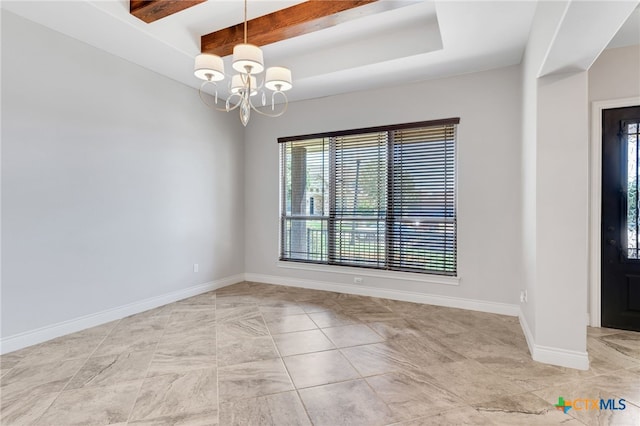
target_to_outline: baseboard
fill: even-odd
[[[123,318],[127,316],[139,313],[180,300],[240,282],[244,281],[244,273],[236,275],[175,291],[118,307],[109,309],[96,313],[58,323],[7,337],[0,338],[0,354],[4,354],[65,335]]]
[[[536,344],[524,314],[520,311],[519,315],[519,320],[522,328],[533,360],[539,362],[554,365],[582,370],[589,370],[589,360],[587,352],[581,352],[546,346]]]
[[[358,285],[340,284],[322,281],[309,280],[278,276],[250,273],[246,273],[244,278],[248,281],[305,288],[328,291],[384,298],[417,303],[421,303],[456,308],[492,313],[513,316],[518,316],[519,306],[503,303],[428,294],[393,289],[369,287]]]

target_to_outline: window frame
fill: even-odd
[[[390,137],[395,130],[408,130],[453,125],[453,159],[454,171],[452,179],[454,192],[453,197],[454,214],[452,219],[443,221],[454,223],[453,241],[455,245],[454,256],[454,273],[447,273],[444,267],[442,271],[431,269],[422,271],[415,269],[407,270],[398,268],[388,265],[384,268],[359,264],[333,263],[330,258],[331,248],[331,211],[335,209],[335,187],[328,189],[330,209],[320,216],[295,216],[286,214],[286,196],[287,184],[282,168],[282,152],[279,148],[279,185],[280,189],[278,245],[279,249],[277,266],[285,268],[296,269],[303,269],[332,272],[344,272],[359,269],[358,274],[367,276],[403,279],[403,280],[426,281],[441,284],[458,285],[459,281],[458,196],[458,155],[459,151],[458,138],[458,126],[460,122],[460,117],[443,119],[344,130],[284,137],[278,138],[278,144],[313,139],[326,139],[329,153],[329,169],[328,180],[335,183],[335,144],[328,141],[333,138],[379,132],[386,132]],[[285,234],[284,230],[287,218],[293,217],[298,219],[319,220],[325,221],[327,232],[327,260],[315,260],[284,257],[285,251]],[[385,215],[385,222],[388,227],[390,218]],[[389,157],[386,164],[394,164]],[[385,236],[386,244],[390,243]]]

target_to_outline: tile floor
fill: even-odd
[[[255,283],[241,283],[2,356],[0,360],[0,422],[4,425],[264,425],[461,425],[640,424],[640,333],[606,329],[589,329],[588,345],[592,368],[588,371],[577,371],[532,362],[517,318],[441,307]],[[625,398],[626,410],[571,410],[566,414],[553,406],[559,398]]]

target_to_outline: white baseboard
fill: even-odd
[[[58,323],[7,337],[0,338],[0,354],[4,354],[65,335],[116,320],[161,306],[240,282],[244,281],[244,273],[175,291],[118,307],[109,309],[96,313]]]
[[[513,316],[518,316],[519,309],[518,305],[452,297],[428,294],[393,289],[369,287],[358,285],[340,284],[322,281],[309,280],[269,275],[246,273],[244,278],[248,281],[259,282],[270,284],[281,285],[352,294],[384,298],[403,301],[428,304]]]
[[[589,360],[587,352],[583,352],[545,346],[536,344],[524,314],[520,311],[519,315],[519,320],[524,333],[533,360],[543,363],[582,370],[589,370]]]

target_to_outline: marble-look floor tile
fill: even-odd
[[[308,314],[309,316],[319,328],[324,328],[342,326],[360,323],[360,321],[353,317],[344,313],[345,312],[332,310],[330,311],[325,311],[312,313]]]
[[[393,426],[449,426],[453,425],[458,426],[491,426],[495,424],[475,409],[468,406],[461,406],[441,413],[399,423]]]
[[[114,423],[125,422],[133,406],[142,381],[141,380],[103,387],[92,387],[63,391],[35,424],[41,426],[61,425],[70,426],[108,425]]]
[[[383,307],[369,310],[364,310],[344,311],[346,314],[351,316],[357,320],[366,323],[371,322],[390,321],[402,319],[401,315],[397,313],[388,310]]]
[[[10,372],[13,369],[11,368],[0,368],[0,379],[6,374]]]
[[[243,294],[239,293],[237,294],[218,294],[216,298],[216,308],[228,307],[232,305],[238,306],[239,305],[256,305],[260,298],[259,296],[251,294]]]
[[[216,309],[210,306],[194,305],[185,305],[174,310],[171,315],[165,330],[165,334],[177,334],[184,333],[185,329],[192,333],[196,328],[200,332],[208,330],[215,330],[216,322]]]
[[[619,333],[620,331],[621,330],[602,327],[587,327],[587,335],[590,337],[596,337],[611,334]]]
[[[463,333],[469,331],[469,328],[463,326],[452,321],[439,313],[434,313],[430,311],[418,317],[412,316],[406,316],[405,319],[417,329],[423,333],[436,338],[448,335]]]
[[[247,338],[223,340],[218,343],[217,354],[218,366],[225,366],[238,364],[255,361],[277,358],[279,357],[273,342],[271,336],[265,336],[263,337]]]
[[[391,344],[404,354],[414,364],[423,367],[464,360],[466,359],[456,351],[443,344],[437,339],[430,336],[424,336],[419,339],[399,339],[393,340]]]
[[[593,371],[584,371],[560,367],[533,361],[533,360],[520,357],[515,358],[496,354],[495,356],[491,356],[476,358],[475,360],[491,370],[497,375],[502,377],[514,383],[527,390],[532,391],[555,385],[556,384],[590,378],[594,376]]]
[[[133,327],[129,328],[116,326],[116,328],[106,337],[93,354],[95,356],[115,355],[120,353],[129,352],[134,352],[150,350],[154,350],[162,335],[164,330],[164,325],[154,324],[150,324],[139,327]]]
[[[232,303],[230,304],[225,304],[216,308],[216,319],[218,323],[243,321],[262,315],[256,304],[244,304]]]
[[[515,359],[520,358],[524,360],[530,359],[529,353],[521,351],[512,345],[508,345],[484,333],[472,331],[439,337],[438,341],[447,347],[468,358],[474,359],[490,357],[496,354],[500,354]]]
[[[42,364],[79,358],[85,359],[89,357],[116,325],[118,321],[114,321],[100,326],[90,328],[82,331],[59,337],[31,347],[27,354],[22,358],[18,366],[33,366]]]
[[[180,418],[195,417],[217,421],[217,369],[209,369],[192,371],[182,374],[170,374],[154,377],[149,377],[144,380],[134,407],[129,418],[130,422],[142,420],[152,422],[161,419],[168,421],[175,417],[176,422]]]
[[[307,331],[295,332],[272,336],[282,357],[292,355],[335,349],[335,347],[323,333],[319,330],[311,330]]]
[[[265,318],[267,326],[272,334],[279,334],[292,332],[309,330],[317,328],[316,324],[305,314],[300,315],[293,315],[281,316],[273,319]]]
[[[238,320],[229,320],[217,324],[217,335],[220,340],[265,336],[269,335],[269,332],[261,314],[253,314],[255,315]]]
[[[339,348],[376,343],[384,341],[382,337],[366,325],[362,324],[344,326],[328,328],[323,329],[324,334]]]
[[[365,379],[377,394],[390,408],[398,418],[410,419],[435,414],[463,404],[459,397],[448,391],[438,384],[429,376],[421,374],[410,374],[395,372],[382,375],[369,377]]]
[[[202,369],[216,367],[216,340],[210,332],[192,334],[187,330],[182,336],[169,335],[165,335],[158,345],[149,367],[148,375],[153,376],[168,373],[183,373],[189,371]]]
[[[0,410],[0,424],[16,426],[21,425],[31,425],[46,411],[58,395],[58,392],[53,392],[55,393],[27,395],[10,400],[1,397]]]
[[[526,389],[498,375],[493,371],[485,367],[473,360],[468,360],[442,364],[436,368],[428,368],[427,373],[434,378],[441,387],[459,396],[464,402],[471,403],[495,399],[503,396],[524,393]]]
[[[111,355],[89,358],[87,361],[69,383],[65,389],[76,389],[84,387],[101,386],[113,385],[121,382],[134,380],[144,378],[146,374],[154,352],[152,351],[124,353],[116,355]]]
[[[635,359],[640,362],[640,332],[634,332],[622,331],[624,332],[600,336],[599,339],[608,346],[616,351]]]
[[[176,303],[169,303],[171,304],[164,305],[136,314],[136,317],[140,318],[149,317],[153,317],[170,315],[172,311],[177,307]]]
[[[130,421],[125,424],[128,426],[209,426],[215,426],[219,424],[218,419],[218,412],[217,408],[211,408],[193,413],[182,413],[174,415],[154,418],[152,419]],[[108,425],[111,426],[119,426],[117,425]],[[125,426],[124,422],[121,426]]]
[[[304,408],[296,392],[284,392],[276,394],[260,397],[222,403],[220,406],[220,424],[227,426],[242,426],[253,425],[276,426],[302,426],[311,425]]]
[[[148,315],[144,312],[142,313],[133,315],[120,319],[112,331],[112,333],[117,333],[135,330],[150,329],[159,330],[163,330],[170,318],[170,314],[168,312],[162,315]]]
[[[439,306],[417,303],[388,299],[379,299],[379,303],[392,311],[397,313],[404,317],[420,317],[431,312],[438,312]]]
[[[218,298],[223,295],[251,294],[252,292],[251,284],[246,281],[238,283],[228,286],[224,287],[215,291]]]
[[[321,297],[311,298],[298,302],[298,304],[307,314],[328,311],[334,311],[338,309],[339,305],[333,300],[330,297],[322,296]]]
[[[418,339],[424,336],[423,332],[413,324],[404,319],[396,319],[392,320],[367,323],[368,326],[385,339],[396,339],[401,338]]]
[[[220,401],[228,401],[249,398],[287,391],[294,389],[288,374],[281,359],[273,359],[240,364],[219,368],[218,372],[219,394]]]
[[[8,370],[18,365],[28,354],[35,346],[28,347],[8,353],[0,355],[0,369],[4,370]]]
[[[345,425],[354,426],[359,425],[368,426],[385,425],[393,423],[398,420],[389,408],[371,389],[363,379],[326,385],[298,390],[313,424],[317,426],[334,426]]]
[[[340,349],[343,354],[363,377],[382,374],[397,371],[417,370],[420,368],[412,363],[406,355],[393,346],[391,342],[373,344],[348,348]]]
[[[326,351],[293,356],[284,358],[284,361],[294,383],[297,389],[302,388],[355,379],[360,377],[357,372],[343,355],[338,351]]]
[[[205,293],[185,299],[176,302],[176,305],[215,305],[216,301],[216,291],[211,291],[206,293]]]
[[[2,378],[0,389],[0,395],[3,400],[31,397],[60,391],[66,385],[86,361],[82,359],[75,359],[66,361],[56,362],[34,366],[15,367]]]
[[[582,426],[582,423],[556,409],[553,405],[530,393],[524,393],[524,394],[505,396],[495,400],[491,401],[473,404],[473,407],[494,423],[498,425],[540,425],[545,426],[556,424]]]
[[[244,282],[24,349],[0,357],[0,424],[93,424],[146,425],[309,424],[308,408],[316,424],[401,424],[405,426],[482,424],[516,425],[568,423],[581,424],[640,424],[640,333],[609,329],[588,329],[588,350],[592,368],[586,372],[532,362],[518,318],[442,307],[290,287]],[[574,396],[592,395],[627,400],[625,412],[578,413],[564,415],[552,406],[561,392]],[[152,361],[127,359],[128,354],[153,353]],[[212,372],[208,379],[198,378],[202,371]],[[218,369],[219,389],[212,386]],[[140,386],[129,391],[126,386],[136,383]],[[148,361],[146,376],[141,373]],[[377,339],[372,344],[364,336]]]
[[[640,361],[619,350],[614,346],[611,346],[601,338],[587,337],[589,361],[590,359],[590,369],[597,374],[609,373],[618,370],[640,366]]]
[[[305,314],[304,310],[301,307],[294,303],[284,302],[278,302],[265,305],[259,304],[259,309],[262,314],[267,321],[272,320],[286,316],[296,315],[300,315]]]

